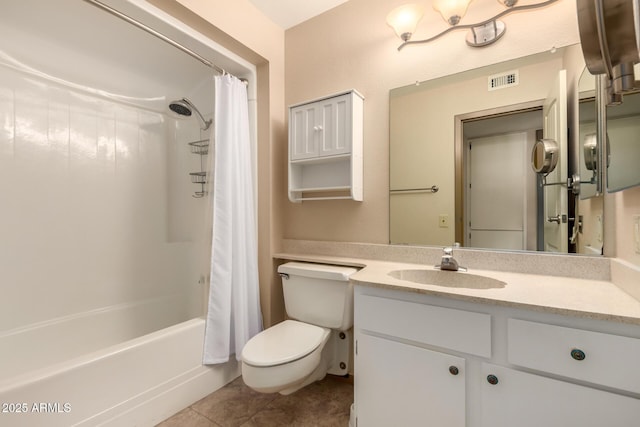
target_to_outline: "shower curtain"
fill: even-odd
[[[206,321],[203,364],[215,364],[227,362],[233,353],[240,360],[242,348],[251,337],[262,330],[262,317],[260,307],[257,256],[257,239],[249,127],[247,93],[245,84],[231,75],[215,76],[215,105],[214,124],[211,137],[214,149],[210,151],[213,166],[210,174],[213,179],[211,190],[213,225],[208,309]]]

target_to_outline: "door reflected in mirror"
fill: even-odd
[[[523,250],[537,250],[538,234],[544,224],[536,224],[538,198],[542,188],[538,186],[537,174],[530,165],[532,148],[542,136],[543,114],[541,105],[531,108],[520,105],[516,107],[516,112],[499,112],[493,117],[469,118],[465,115],[457,117],[462,123],[462,161],[455,166],[461,176],[460,183],[455,192],[462,195],[458,208],[462,213],[461,234],[457,229],[456,240],[465,246],[498,249]],[[487,112],[479,112],[483,117]]]

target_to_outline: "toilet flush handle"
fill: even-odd
[[[289,278],[289,274],[285,273],[278,273],[280,277],[286,280],[290,279]]]

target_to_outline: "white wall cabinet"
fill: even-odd
[[[347,199],[362,201],[363,197],[363,97],[354,90],[295,105],[289,107],[289,197],[292,202],[300,202],[304,200]]]
[[[635,326],[448,299],[440,297],[357,285],[355,289],[355,407],[358,427],[390,426],[521,427],[624,427],[637,424],[640,417],[640,330]]]

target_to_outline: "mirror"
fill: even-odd
[[[606,111],[602,115],[603,107],[598,110],[600,122],[604,119],[605,123],[598,133],[598,142],[605,138],[607,151],[599,151],[602,164],[606,162],[606,178],[607,188],[610,192],[622,190],[640,184],[640,172],[636,162],[640,157],[638,108],[640,87],[640,27],[638,23],[638,1],[611,0],[606,2],[578,1],[577,6],[578,26],[583,54],[587,68],[592,74],[600,76],[606,81]]]
[[[554,212],[543,211],[550,197],[531,167],[531,152],[536,141],[548,137],[547,133],[565,128],[549,113],[560,104],[545,101],[563,69],[578,78],[585,63],[573,63],[581,56],[579,44],[561,49],[554,53],[548,52],[390,90],[390,243],[445,246],[458,242],[468,247],[526,250],[557,250],[566,252],[599,253],[597,247],[590,252],[581,252],[577,231],[584,233],[585,224],[577,223],[573,214],[573,197],[566,184],[569,173],[569,154],[577,150],[565,141],[558,146],[559,157],[557,169],[548,178],[558,200],[563,199]],[[575,234],[573,242],[560,249],[547,249],[542,242],[549,229],[564,236],[566,242]],[[494,237],[484,238],[485,230],[476,227],[472,233],[474,214],[469,214],[469,208],[480,212],[494,230]],[[580,174],[589,182],[593,173],[585,168]],[[504,87],[494,87],[495,81],[509,83]],[[478,185],[475,176],[483,176],[485,181]],[[555,126],[557,130],[545,129],[545,124]],[[569,88],[576,98],[577,88]]]
[[[531,161],[533,170],[538,174],[547,175],[555,170],[558,161],[559,149],[557,142],[551,139],[541,139],[535,142],[532,152]]]
[[[576,211],[579,221],[579,236],[576,251],[582,254],[598,255],[602,253],[603,241],[604,195],[598,193],[596,187],[597,167],[597,147],[596,140],[597,136],[596,121],[596,79],[585,67],[578,82],[578,138],[579,172],[581,179],[580,193]]]
[[[638,163],[640,159],[640,91],[624,93],[621,104],[607,106],[607,131],[609,142],[609,164],[607,170],[607,188],[609,192],[613,192],[640,185],[640,167]],[[634,68],[635,74],[635,80],[640,80],[640,64],[636,64]]]

